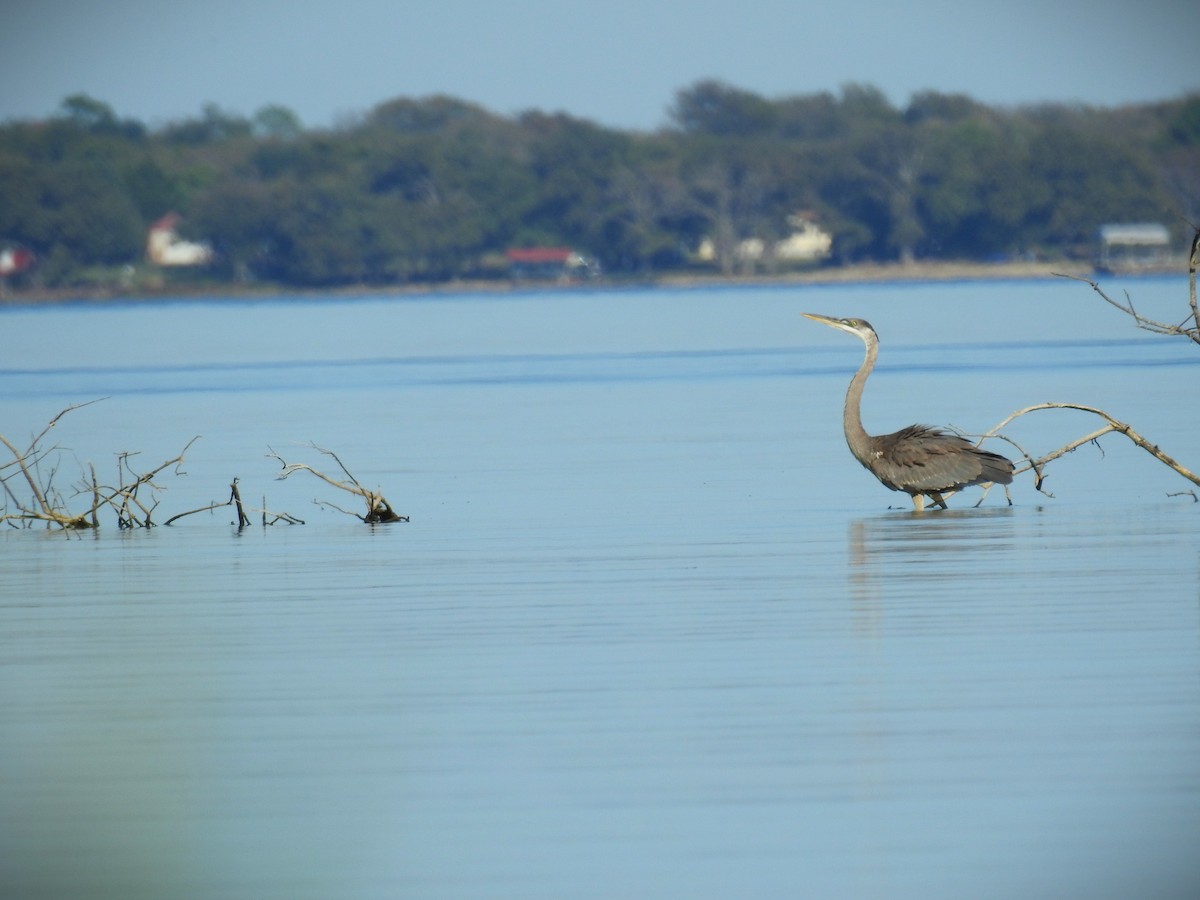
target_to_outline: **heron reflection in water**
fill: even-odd
[[[912,425],[891,434],[869,435],[863,427],[861,417],[861,398],[866,381],[876,362],[879,344],[877,334],[868,322],[860,318],[838,318],[803,312],[805,317],[856,336],[864,342],[866,349],[864,361],[852,379],[846,394],[843,421],[846,440],[855,458],[887,487],[911,495],[916,512],[923,511],[926,496],[938,507],[947,509],[946,498],[962,488],[991,483],[1006,485],[1012,482],[1014,464],[1003,456],[983,450],[956,434],[923,425]]]

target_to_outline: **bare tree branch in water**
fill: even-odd
[[[3,486],[5,503],[0,522],[17,527],[40,523],[64,529],[91,529],[99,526],[98,514],[103,507],[111,507],[117,515],[120,528],[151,527],[153,510],[158,506],[158,494],[164,489],[154,481],[164,471],[173,467],[176,475],[184,474],[181,468],[186,454],[198,436],[187,443],[178,455],[145,472],[136,472],[130,461],[137,453],[125,452],[118,455],[118,485],[112,486],[101,485],[93,465],[88,467],[88,478],[75,488],[74,497],[88,496],[86,507],[81,513],[71,511],[67,500],[55,485],[60,459],[66,451],[58,445],[44,445],[44,439],[65,415],[91,403],[84,403],[65,408],[52,418],[43,430],[22,450],[1,434],[0,441],[12,456],[12,460],[0,466],[0,482]],[[21,483],[28,492],[28,500],[18,495]]]
[[[361,498],[366,504],[367,512],[362,515],[348,511],[326,501],[313,500],[318,504],[355,517],[368,524],[378,524],[409,521],[409,517],[395,513],[391,506],[381,493],[363,487],[335,453],[313,443],[308,445],[314,450],[333,459],[345,477],[345,480],[340,480],[304,463],[289,463],[273,450],[267,455],[279,462],[282,468],[276,478],[285,479],[297,472],[305,471],[332,486]]]
[[[224,501],[212,503],[202,507],[176,514],[164,522],[164,525],[170,525],[182,518],[196,514],[223,508],[234,505],[238,516],[237,527],[241,529],[253,524],[246,511],[238,486],[240,479],[234,478],[230,485],[230,498]],[[265,495],[261,511],[262,523],[264,527],[281,522],[288,524],[304,524],[304,521],[290,514],[273,512],[267,509]]]
[[[1200,487],[1200,477],[1180,463],[1138,432],[1130,425],[1117,419],[1099,408],[1071,403],[1046,402],[1030,406],[1013,413],[984,434],[985,438],[992,437],[1004,440],[1018,450],[1025,462],[1016,468],[1014,475],[1033,470],[1035,477],[1035,488],[1048,496],[1053,496],[1043,488],[1045,466],[1086,444],[1097,442],[1102,436],[1115,432],[1125,435],[1128,439],[1183,477]],[[1049,409],[1070,409],[1092,414],[1102,419],[1106,424],[1102,427],[1041,456],[1034,458],[1016,442],[1002,433],[1001,429],[1020,417],[1033,412]]]
[[[63,458],[71,452],[57,444],[45,443],[48,435],[68,413],[100,401],[92,401],[63,408],[23,449],[0,433],[0,444],[12,457],[0,465],[0,522],[14,528],[29,527],[42,522],[46,527],[73,530],[99,528],[99,512],[106,507],[115,511],[119,529],[153,528],[163,486],[156,481],[169,469],[176,477],[188,474],[183,470],[186,455],[199,436],[193,437],[177,455],[143,472],[135,466],[136,451],[118,452],[116,485],[102,484],[93,464],[88,463],[82,480],[72,488],[70,500],[56,486]],[[334,452],[312,445],[313,449],[334,459],[346,480],[337,479],[305,464],[289,464],[272,451],[270,455],[283,465],[282,479],[296,471],[307,470],[330,485],[357,495],[366,502],[366,514],[347,513],[369,523],[408,522],[410,517],[397,514],[379,492],[363,488]],[[244,504],[239,488],[239,478],[232,479],[229,499],[171,515],[163,524],[170,525],[186,517],[230,506],[235,507],[239,530],[253,524],[249,513],[255,511]],[[265,496],[260,511],[263,527],[276,524],[305,524],[303,520],[288,513],[268,510]],[[70,508],[81,497],[86,497],[82,511]],[[333,504],[316,502],[344,512]]]
[[[1088,278],[1060,273],[1054,273],[1059,277],[1067,278],[1088,284],[1099,296],[1111,305],[1132,318],[1138,328],[1166,336],[1183,336],[1200,345],[1200,308],[1197,300],[1196,277],[1197,269],[1200,262],[1200,226],[1191,225],[1194,232],[1190,247],[1188,267],[1189,281],[1189,300],[1190,312],[1182,321],[1176,324],[1160,322],[1146,317],[1135,309],[1131,298],[1126,291],[1124,303],[1114,299],[1100,287],[1098,283]]]
[[[1099,438],[1114,432],[1122,434],[1139,447],[1192,483],[1200,487],[1200,477],[1164,451],[1129,425],[1099,408],[1075,403],[1045,402],[1026,407],[1011,414],[982,436],[1004,440],[1015,448],[1024,459],[1024,464],[1017,467],[1015,474],[1033,470],[1036,490],[1048,496],[1054,496],[1044,489],[1045,467],[1089,442],[1098,445]],[[1001,430],[1019,418],[1031,413],[1049,409],[1066,409],[1079,411],[1099,417],[1105,423],[1102,427],[1036,458]],[[1160,322],[1144,316],[1134,308],[1132,300],[1127,293],[1124,304],[1114,300],[1095,281],[1065,274],[1060,276],[1087,283],[1107,302],[1131,317],[1138,328],[1167,336],[1183,336],[1200,345],[1200,309],[1197,304],[1196,276],[1200,254],[1200,227],[1192,225],[1194,232],[1190,247],[1188,273],[1190,313],[1178,324]],[[1187,491],[1172,496],[1186,494],[1197,500],[1195,492]]]
[[[65,502],[54,487],[54,478],[57,473],[57,459],[62,451],[57,445],[43,446],[43,440],[65,415],[90,403],[71,405],[62,410],[52,418],[39,434],[33,437],[25,450],[19,450],[6,436],[0,435],[0,440],[13,457],[11,461],[0,466],[0,482],[3,486],[5,497],[5,509],[0,515],[0,522],[6,522],[15,527],[18,522],[30,523],[39,521],[65,528],[95,528],[95,513],[98,503],[98,488],[94,492],[95,502],[90,510],[77,514],[67,513]],[[31,495],[27,502],[18,498],[13,482],[23,482]],[[45,467],[50,470],[43,474]]]
[[[126,450],[118,454],[118,485],[114,487],[99,486],[99,491],[105,504],[113,507],[117,514],[118,528],[153,528],[152,514],[159,504],[159,495],[164,488],[154,482],[155,477],[167,469],[173,467],[175,475],[187,475],[181,468],[186,453],[200,436],[191,439],[177,456],[162,463],[148,472],[138,473],[130,464],[130,458],[141,454]]]

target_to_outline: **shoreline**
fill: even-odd
[[[353,285],[324,289],[242,285],[172,285],[153,290],[76,289],[6,290],[0,294],[0,307],[31,307],[63,304],[152,303],[158,301],[240,301],[273,300],[283,296],[314,298],[361,296],[429,296],[561,290],[603,290],[630,287],[674,289],[694,289],[720,287],[759,287],[999,280],[1037,280],[1065,277],[1081,279],[1152,277],[1186,273],[1186,261],[1177,265],[1118,272],[1099,272],[1090,263],[1063,261],[1054,263],[1038,262],[981,263],[953,262],[871,263],[769,275],[736,275],[668,273],[645,279],[603,279],[585,282],[563,282],[552,280],[503,281],[499,280],[455,281],[426,285]]]

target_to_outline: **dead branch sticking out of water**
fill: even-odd
[[[0,446],[8,450],[12,460],[0,464],[0,522],[16,529],[42,523],[47,527],[71,530],[99,528],[99,512],[107,506],[115,512],[119,529],[150,528],[157,524],[154,519],[164,487],[155,481],[168,469],[176,476],[187,475],[183,468],[186,454],[200,436],[193,437],[177,455],[144,472],[135,468],[136,451],[118,452],[116,485],[102,484],[93,464],[86,464],[84,477],[71,490],[71,500],[86,496],[85,509],[76,512],[57,485],[62,459],[70,450],[46,443],[47,436],[68,413],[100,401],[96,400],[65,407],[22,449],[0,433]],[[284,465],[282,477],[303,468],[332,485],[364,498],[368,513],[356,517],[367,523],[407,522],[410,518],[396,514],[382,494],[363,488],[333,452],[313,445],[314,449],[335,459],[348,481],[339,481],[304,464],[288,464],[272,451],[271,455]],[[187,516],[231,506],[236,509],[238,530],[253,524],[249,513],[256,511],[244,504],[239,488],[239,478],[232,479],[229,498],[170,516],[161,524],[170,525]],[[268,510],[265,496],[260,511],[263,526],[306,523],[289,513]]]
[[[171,525],[178,520],[184,517],[233,505],[236,509],[238,518],[237,527],[240,529],[252,524],[245,511],[238,487],[239,479],[235,477],[230,486],[230,498],[222,502],[215,502],[200,508],[176,514],[162,523],[167,526]]]
[[[368,524],[382,524],[409,521],[409,517],[395,513],[388,501],[378,492],[363,487],[334,452],[312,443],[308,445],[314,450],[333,459],[347,480],[339,480],[304,463],[289,463],[272,449],[268,455],[280,463],[281,471],[276,478],[285,479],[296,472],[305,471],[334,487],[348,492],[360,498],[366,503],[367,513],[362,515],[346,510],[326,501],[314,500],[315,503],[355,517]]]
[[[163,525],[170,525],[180,519],[192,515],[231,506],[235,507],[238,519],[235,523],[239,530],[251,525],[252,521],[248,515],[238,487],[239,479],[235,477],[230,485],[230,497],[226,501],[214,502],[202,507],[177,514],[165,521]],[[262,525],[266,527],[281,522],[288,524],[305,524],[304,521],[287,513],[276,513],[267,509],[265,495],[261,509]]]
[[[1100,287],[1096,281],[1079,276],[1060,273],[1053,273],[1057,276],[1086,283],[1105,301],[1133,319],[1138,328],[1157,334],[1168,336],[1182,336],[1200,345],[1200,307],[1197,300],[1196,277],[1198,265],[1200,261],[1200,227],[1192,225],[1194,231],[1190,247],[1188,268],[1189,280],[1189,300],[1190,312],[1182,321],[1176,324],[1162,322],[1148,318],[1135,309],[1130,295],[1126,291],[1123,303],[1114,299]]]
[[[1014,474],[1033,471],[1036,489],[1047,496],[1054,496],[1044,489],[1045,466],[1090,442],[1099,447],[1098,439],[1110,433],[1118,432],[1193,484],[1200,485],[1200,478],[1129,425],[1099,408],[1075,403],[1045,402],[1026,407],[1011,414],[986,433],[983,437],[995,437],[1012,445],[1024,457],[1024,464],[1018,466]],[[1014,440],[1001,432],[1003,428],[1024,415],[1048,409],[1070,409],[1097,416],[1105,423],[1102,427],[1043,455],[1035,458]],[[1166,336],[1183,336],[1200,345],[1200,309],[1197,302],[1196,277],[1200,253],[1200,227],[1192,225],[1194,232],[1190,248],[1188,273],[1190,313],[1178,324],[1165,323],[1145,317],[1135,309],[1127,292],[1124,303],[1114,300],[1095,281],[1070,275],[1059,276],[1086,283],[1107,302],[1132,318],[1138,328]],[[1170,494],[1176,496],[1188,495],[1197,500],[1195,492],[1187,491]]]
[[[285,512],[279,513],[268,510],[266,506],[266,498],[264,494],[263,500],[262,513],[262,523],[264,527],[270,526],[282,522],[289,524],[295,524],[304,525],[305,521]]]
[[[1034,471],[1036,490],[1048,496],[1054,496],[1044,489],[1045,467],[1051,462],[1060,458],[1089,443],[1096,443],[1104,435],[1115,432],[1124,435],[1137,446],[1146,451],[1180,475],[1200,487],[1200,476],[1191,471],[1138,432],[1130,425],[1117,419],[1099,408],[1073,403],[1046,402],[1033,405],[1012,413],[983,436],[1004,440],[1018,450],[1025,462],[1016,468],[1015,475],[1028,471]],[[1048,409],[1070,409],[1092,414],[1104,420],[1104,426],[1039,457],[1034,458],[1014,440],[1001,433],[1001,429],[1020,417],[1033,412]]]
[[[96,527],[96,512],[99,505],[99,491],[93,470],[93,505],[88,511],[76,514],[67,511],[65,502],[54,486],[58,457],[61,451],[57,445],[44,447],[42,441],[63,417],[74,410],[91,404],[85,403],[70,406],[62,410],[50,420],[40,433],[33,437],[25,450],[20,450],[4,436],[0,434],[0,440],[14,458],[0,467],[0,479],[5,495],[5,506],[0,521],[17,528],[19,523],[27,525],[37,521],[62,528],[81,529]],[[25,482],[31,498],[27,501],[19,500],[12,482]]]
[[[191,439],[177,456],[144,473],[138,473],[130,464],[131,458],[140,454],[126,450],[118,454],[118,485],[114,487],[99,486],[98,493],[108,492],[101,499],[103,504],[111,506],[117,512],[118,528],[153,528],[152,514],[159,504],[159,493],[164,489],[154,482],[154,478],[166,469],[174,467],[174,475],[186,475],[182,468],[186,453],[200,436]]]
[[[44,445],[44,439],[65,415],[90,403],[66,407],[53,418],[23,451],[1,434],[0,441],[12,456],[12,460],[0,466],[0,483],[4,488],[5,502],[0,521],[15,527],[25,527],[40,522],[47,526],[65,529],[90,529],[99,527],[99,511],[109,506],[116,512],[120,528],[151,527],[153,513],[158,504],[158,494],[164,489],[153,480],[164,471],[174,466],[176,476],[184,474],[181,468],[187,451],[198,438],[190,440],[178,455],[145,472],[137,472],[130,463],[136,453],[124,452],[118,455],[118,482],[116,486],[101,485],[94,466],[89,465],[87,478],[75,487],[74,496],[88,497],[87,508],[80,512],[71,511],[67,500],[55,485],[61,456],[65,451],[58,445]],[[18,487],[22,482],[28,491],[28,500],[18,495]]]

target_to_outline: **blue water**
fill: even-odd
[[[1200,463],[1200,425],[1193,414],[1200,348],[1140,332],[1076,282],[951,284],[189,302],[1,310],[0,433],[22,446],[64,407],[103,397],[57,423],[54,481],[68,503],[87,463],[111,481],[122,450],[149,469],[201,434],[181,465],[159,475],[155,521],[227,497],[234,476],[247,503],[302,517],[304,525],[233,528],[228,507],[148,530],[119,532],[110,514],[96,534],[0,531],[0,874],[7,896],[218,897],[1192,897],[1200,883],[1200,510],[1186,481],[1114,434],[1050,466],[1046,497],[1024,475],[1009,492],[955,496],[950,512],[918,515],[853,462],[840,435],[841,393],[862,355],[858,341],[800,318],[801,310],[871,318],[884,343],[863,414],[877,433],[920,421],[983,432],[1013,410],[1048,399],[1097,405],[1126,420],[1194,470]],[[372,529],[327,505],[357,503],[302,472],[280,482],[268,452],[330,470],[309,442],[334,450],[361,483],[379,490],[412,522]],[[1005,429],[1025,449],[1042,453],[1099,425],[1081,413],[1039,412]],[[1122,282],[1146,313],[1182,319],[1187,287],[1181,278]]]

